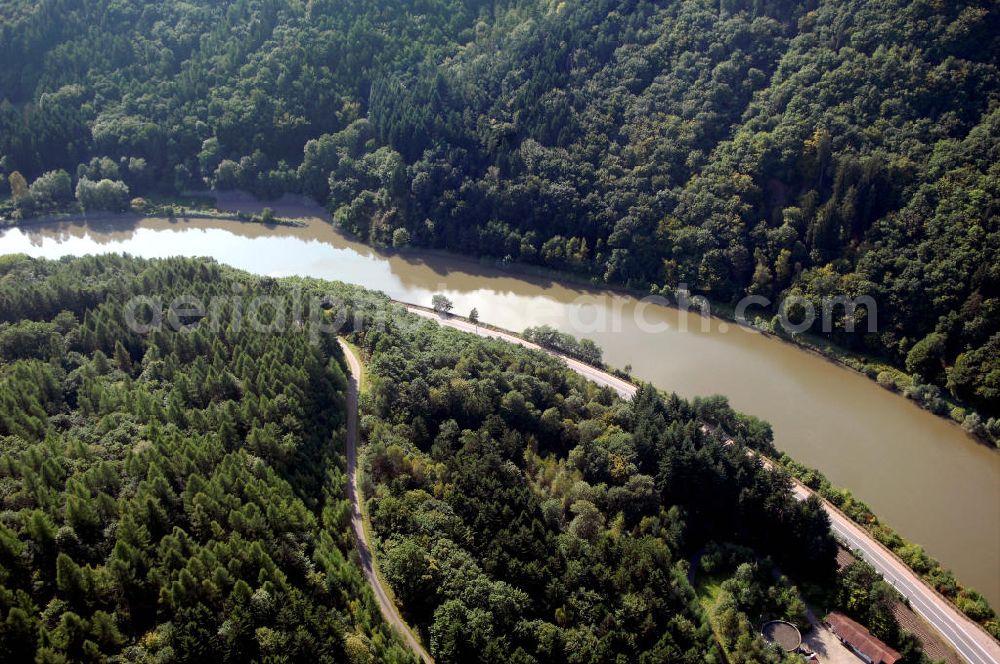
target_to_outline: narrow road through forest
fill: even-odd
[[[372,589],[383,617],[390,626],[401,635],[412,650],[427,664],[433,664],[433,659],[416,638],[413,632],[400,615],[399,611],[375,569],[372,548],[365,529],[361,505],[361,496],[357,456],[358,426],[358,407],[359,381],[362,374],[361,362],[351,347],[341,339],[340,344],[344,352],[349,369],[347,393],[347,452],[348,498],[351,504],[351,522],[355,540],[364,575]]]
[[[1000,644],[979,625],[960,612],[953,604],[934,590],[899,558],[831,504],[802,483],[794,481],[793,491],[796,498],[803,500],[814,494],[819,497],[828,516],[834,534],[868,562],[903,596],[910,602],[911,607],[941,635],[961,657],[972,664],[1000,664]],[[629,399],[637,392],[636,386],[604,371],[553,352],[512,334],[485,327],[446,315],[441,315],[416,306],[404,304],[410,312],[435,321],[442,325],[484,337],[501,339],[526,347],[538,349],[562,358],[570,368],[591,381],[611,388],[624,398]]]

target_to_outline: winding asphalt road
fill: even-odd
[[[913,610],[938,631],[963,659],[972,664],[1000,664],[1000,644],[979,625],[964,615],[952,604],[928,585],[900,559],[830,503],[816,494],[820,499],[827,514],[834,534],[868,562],[902,595],[909,601]],[[435,321],[442,325],[484,337],[501,339],[526,347],[542,350],[563,359],[571,369],[594,382],[611,388],[624,398],[631,398],[637,391],[636,386],[608,373],[540,347],[513,334],[473,324],[465,320],[441,315],[416,306],[404,305],[410,312]],[[796,480],[793,488],[795,497],[803,501],[816,492]]]
[[[359,378],[362,374],[360,360],[354,352],[344,341],[340,341],[349,369],[347,397],[347,451],[348,497],[351,504],[351,524],[364,575],[372,589],[384,619],[401,635],[412,650],[419,655],[425,664],[433,664],[433,659],[416,638],[413,632],[402,618],[395,604],[374,567],[372,548],[365,531],[360,501],[360,490],[357,458]]]

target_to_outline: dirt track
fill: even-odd
[[[413,651],[427,664],[433,664],[433,659],[417,639],[410,628],[403,619],[376,571],[370,543],[365,530],[360,500],[360,489],[357,456],[358,422],[358,396],[359,390],[358,379],[362,373],[360,360],[349,346],[341,340],[340,343],[349,367],[347,402],[347,453],[348,495],[351,505],[351,523],[364,575],[372,589],[384,619],[402,636]]]

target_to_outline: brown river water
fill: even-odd
[[[995,607],[1000,607],[1000,453],[974,441],[960,427],[924,411],[859,374],[783,342],[726,322],[663,306],[642,304],[634,297],[504,271],[453,255],[412,251],[384,253],[347,238],[322,219],[323,209],[290,198],[273,206],[282,215],[305,217],[304,227],[271,226],[218,220],[113,219],[108,221],[58,222],[0,231],[0,254],[20,252],[45,258],[120,251],[143,257],[204,256],[259,274],[275,276],[304,275],[359,284],[402,301],[428,305],[434,292],[448,295],[463,316],[476,306],[483,321],[517,331],[532,325],[547,324],[597,341],[611,366],[631,365],[635,376],[683,396],[725,394],[735,408],[771,422],[777,447],[803,463],[815,467],[868,503],[882,519],[954,571],[960,581],[981,591]],[[261,204],[233,196],[224,205],[258,210]]]

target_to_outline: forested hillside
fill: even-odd
[[[769,555],[798,580],[833,588],[836,545],[817,501],[795,502],[786,476],[768,471],[746,453],[747,445],[770,450],[770,427],[732,412],[720,398],[688,403],[645,386],[631,403],[569,371],[558,358],[405,319],[358,334],[370,357],[370,387],[363,404],[362,428],[370,444],[367,460],[369,506],[383,572],[393,586],[406,614],[424,631],[437,662],[592,662],[596,661],[701,662],[720,656],[688,580],[691,557],[710,540],[753,547],[753,561]],[[742,583],[758,600],[728,607],[726,642],[734,662],[781,661],[756,637],[752,624],[760,612],[803,620],[802,600],[767,576]],[[736,433],[737,445],[728,446],[701,431],[701,422],[717,423]]]
[[[116,257],[87,258],[56,264],[13,256],[0,261],[0,659],[6,662],[160,661],[195,662],[226,661],[412,662],[409,651],[390,636],[352,554],[342,457],[345,379],[335,338],[312,344],[303,332],[280,335],[229,324],[216,333],[207,325],[140,336],[127,330],[123,303],[138,292],[163,297],[275,293],[276,284],[205,262],[177,260],[153,263]]]
[[[644,385],[630,402],[588,381],[548,354],[451,330],[398,311],[387,318],[376,302],[367,304],[353,335],[368,359],[361,428],[367,442],[364,483],[382,572],[394,589],[404,614],[424,635],[436,662],[726,662],[741,664],[790,661],[759,638],[760,620],[779,616],[807,628],[807,610],[796,582],[816,604],[845,610],[903,653],[905,662],[928,662],[915,638],[901,629],[894,615],[895,591],[863,563],[836,571],[836,544],[817,500],[795,501],[785,473],[766,469],[748,450],[774,454],[768,424],[732,411],[721,396],[688,402]]]
[[[373,88],[370,117],[379,144],[386,141],[409,166],[405,202],[394,196],[384,225],[406,224],[417,241],[597,275],[609,282],[672,293],[679,282],[724,302],[748,294],[804,296],[817,304],[828,295],[873,295],[879,306],[879,333],[846,332],[842,315],[832,338],[845,345],[886,355],[905,369],[994,415],[1000,405],[999,273],[992,258],[1000,248],[998,70],[1000,15],[992,3],[841,0],[815,3],[774,2],[562,3],[543,15],[506,22],[443,65],[388,77]],[[344,225],[377,241],[384,227],[367,225],[371,212],[332,192]]]
[[[387,631],[352,550],[344,471],[345,377],[335,331],[349,335],[362,349],[368,367],[360,427],[367,442],[364,485],[381,571],[438,662],[783,662],[758,636],[761,615],[808,625],[799,584],[820,607],[837,607],[867,624],[915,664],[927,661],[893,616],[894,592],[865,568],[835,569],[836,544],[818,500],[796,501],[783,470],[766,470],[749,449],[774,454],[768,424],[732,411],[721,396],[687,402],[644,385],[630,402],[587,381],[548,354],[439,327],[362,288],[314,280],[258,278],[205,260],[142,260],[107,255],[50,262],[11,255],[0,259],[0,658],[4,661],[170,661],[413,662],[415,657]],[[131,305],[136,295],[169,303],[161,330],[140,331],[158,305]],[[719,585],[711,606],[705,604],[704,586]]]
[[[990,0],[704,0],[642,1],[466,0],[347,2],[284,0],[195,1],[17,0],[0,7],[0,187],[12,194],[8,210],[23,217],[63,207],[75,197],[84,209],[126,209],[131,195],[211,187],[249,189],[264,197],[299,190],[329,204],[338,224],[372,242],[432,246],[572,271],[604,281],[671,293],[679,282],[723,302],[745,294],[823,296],[872,294],[879,306],[879,332],[847,331],[840,316],[832,339],[855,350],[872,352],[989,415],[1000,415],[1000,297],[998,205],[1000,11]],[[920,401],[947,410],[934,393],[920,393]]]

